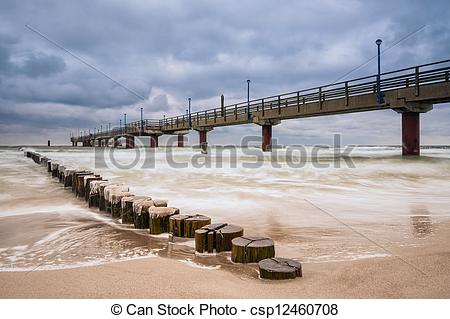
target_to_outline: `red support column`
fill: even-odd
[[[207,145],[207,131],[205,130],[201,131],[199,131],[199,144],[201,148],[203,145]]]
[[[184,147],[184,136],[183,134],[179,134],[178,137],[178,147]]]
[[[126,136],[126,148],[134,148],[135,144],[135,137],[133,136]]]
[[[262,151],[265,152],[270,152],[272,149],[272,125],[262,125]]]
[[[416,112],[406,112],[402,114],[402,156],[416,155],[420,155],[420,113]]]
[[[153,148],[159,147],[158,146],[158,135],[156,134],[151,134],[150,137],[150,147]]]

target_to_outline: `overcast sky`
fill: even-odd
[[[255,98],[332,82],[377,54],[375,40],[381,37],[385,49],[419,28],[424,28],[383,54],[382,61],[383,71],[450,58],[450,1],[442,1],[261,1],[205,1],[112,1],[80,0],[76,1],[0,0],[0,144],[43,144],[50,138],[54,143],[69,143],[69,132],[112,124],[117,126],[122,113],[128,113],[128,121],[138,120],[140,106],[144,107],[145,118],[160,118],[184,113],[188,97],[192,97],[194,111],[219,106],[219,95],[224,93],[227,103],[246,100],[246,80],[251,78],[251,97]],[[400,143],[400,116],[391,110],[285,121],[274,128],[274,136],[282,143],[331,143],[333,132],[342,133],[344,143]],[[450,108],[448,104],[440,104],[422,117],[422,143],[427,144],[450,144]],[[254,124],[216,129],[208,137],[211,143],[238,143],[244,134],[260,134],[260,128]],[[141,96],[143,100],[88,67],[67,53],[28,29],[26,24],[37,30]],[[349,75],[346,79],[376,73],[376,59]],[[190,133],[191,142],[197,142],[197,134]]]

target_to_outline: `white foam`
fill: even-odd
[[[209,266],[203,265],[196,263],[189,259],[185,260],[177,260],[180,262],[194,268],[197,268],[209,270],[216,270],[221,268],[221,266],[219,265],[213,266]]]

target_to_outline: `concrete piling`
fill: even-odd
[[[179,214],[179,209],[172,207],[159,207],[153,206],[148,209],[149,221],[149,234],[154,234],[169,233],[169,220],[171,216]]]
[[[91,182],[94,181],[101,181],[102,179],[103,178],[97,175],[93,175],[95,176],[93,177],[89,175],[85,175],[87,176],[84,176],[84,198],[87,203],[89,201]]]
[[[112,214],[111,197],[111,193],[112,191],[119,192],[129,192],[129,187],[124,185],[119,185],[115,184],[117,185],[109,185],[104,188],[105,212]]]
[[[94,178],[96,176],[93,174],[83,174],[77,176],[77,184],[76,193],[76,197],[83,198],[85,197],[85,176],[89,176]]]
[[[79,176],[90,175],[92,174],[92,172],[83,170],[76,170],[72,175],[72,192],[76,194],[77,192],[79,179]]]
[[[132,211],[133,201],[134,200],[136,196],[132,195],[133,196],[126,196],[122,197],[121,202],[121,214],[120,218],[122,224],[132,224],[133,222],[133,215]]]
[[[99,207],[99,188],[102,183],[107,185],[109,182],[110,181],[100,180],[92,180],[94,181],[90,181],[90,186],[88,202],[88,206],[91,207]]]
[[[55,162],[53,162],[52,161],[51,166],[52,177],[58,177],[58,171],[59,163]]]
[[[76,171],[73,169],[66,169],[64,173],[63,181],[64,187],[71,187],[72,185],[72,179],[73,173]]]
[[[230,225],[225,223],[221,223],[217,224],[212,224],[204,226],[202,228],[195,230],[195,250],[199,253],[203,253],[207,252],[209,253],[226,251],[230,251],[232,247],[232,239],[243,235],[244,231],[242,227],[234,225]]]
[[[237,237],[232,240],[232,253],[231,258],[233,262],[238,263],[255,263],[267,258],[271,258],[275,256],[275,252],[274,243],[272,239],[263,237]]]
[[[121,199],[121,218],[122,224],[134,224],[134,215],[133,211],[134,203],[140,201],[151,200],[151,197],[145,196],[126,196]]]
[[[113,190],[112,190],[110,194],[111,210],[111,214],[113,218],[120,218],[122,214],[122,198],[125,197],[129,197],[134,196],[134,194],[128,191],[124,191],[118,190],[119,191]]]
[[[297,277],[302,277],[302,267],[300,263],[294,260],[285,258],[269,258],[261,260],[258,264],[260,274],[260,278],[267,279],[278,280],[289,279],[293,279]]]
[[[106,187],[114,185],[116,186],[119,184],[115,184],[110,182],[106,182],[104,183],[100,183],[98,193],[99,191],[99,211],[106,211],[106,203],[105,194],[104,192]]]
[[[170,216],[169,223],[169,231],[173,236],[178,237],[195,238],[195,231],[207,225],[211,224],[211,218],[203,215],[198,214],[192,215],[178,215]]]
[[[77,197],[85,198],[89,207],[99,207],[100,211],[110,212],[113,218],[120,218],[122,224],[134,224],[135,229],[147,229],[149,233],[155,235],[163,233],[169,233],[175,237],[195,238],[195,251],[199,253],[217,253],[231,250],[231,258],[233,262],[244,263],[258,262],[260,278],[269,279],[290,279],[302,276],[302,268],[300,263],[290,259],[274,257],[275,253],[274,243],[270,238],[258,237],[244,237],[244,231],[241,227],[224,223],[218,224],[211,224],[211,218],[200,214],[187,214],[181,215],[179,209],[174,207],[167,207],[167,200],[155,200],[148,196],[136,196],[130,192],[128,186],[114,183],[106,180],[90,171],[73,169],[33,151],[25,151],[24,155],[40,165],[45,166],[48,172],[66,187],[70,187]]]
[[[136,229],[149,229],[150,225],[149,210],[152,207],[167,207],[167,201],[161,200],[136,200],[133,204],[133,216],[134,224]]]

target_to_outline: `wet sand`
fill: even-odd
[[[148,258],[81,268],[27,272],[0,272],[0,298],[450,298],[450,249],[448,245],[450,238],[450,225],[445,223],[425,247],[389,247],[398,257],[369,258],[364,260],[303,264],[304,277],[293,280],[274,282],[256,278],[256,266],[248,266],[252,274],[241,274],[225,269],[204,269],[192,267],[174,259],[162,258]]]

